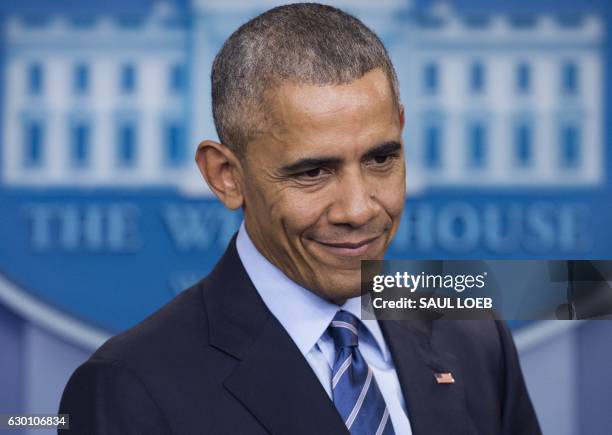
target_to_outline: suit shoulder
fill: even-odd
[[[185,290],[144,320],[125,331],[109,339],[92,355],[92,359],[114,361],[129,366],[138,366],[144,363],[154,361],[164,361],[164,356],[171,355],[177,357],[190,352],[198,345],[204,347],[208,340],[208,325],[204,293],[207,286],[206,278],[195,285]]]

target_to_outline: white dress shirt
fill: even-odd
[[[251,241],[243,221],[240,227],[237,238],[236,245],[240,259],[246,271],[265,304],[286,330],[308,362],[330,398],[332,373],[335,357],[335,346],[332,338],[327,332],[327,328],[338,310],[343,309],[361,319],[360,297],[348,299],[343,305],[339,306],[322,298],[294,282],[260,253]],[[412,435],[404,400],[393,361],[377,321],[373,320],[362,320],[360,324],[359,337],[359,349],[370,368],[386,403],[396,435]]]

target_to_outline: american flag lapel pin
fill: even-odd
[[[451,372],[447,372],[445,373],[435,373],[435,378],[437,383],[440,384],[453,384],[455,381],[453,376]]]

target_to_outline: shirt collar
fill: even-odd
[[[246,271],[265,304],[286,330],[304,356],[309,352],[326,330],[338,310],[342,309],[347,311],[361,319],[361,302],[359,296],[349,299],[341,306],[335,304],[322,298],[291,280],[279,269],[265,258],[257,249],[248,235],[243,221],[237,235],[236,246],[239,257]],[[377,320],[363,320],[362,322],[374,338],[384,360],[388,361],[389,353]]]

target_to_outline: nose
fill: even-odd
[[[355,228],[363,226],[374,218],[380,210],[380,206],[376,201],[372,194],[374,187],[369,184],[365,175],[359,169],[352,171],[347,171],[338,181],[337,189],[335,193],[335,199],[328,213],[328,218],[331,223],[339,225],[348,225]]]

